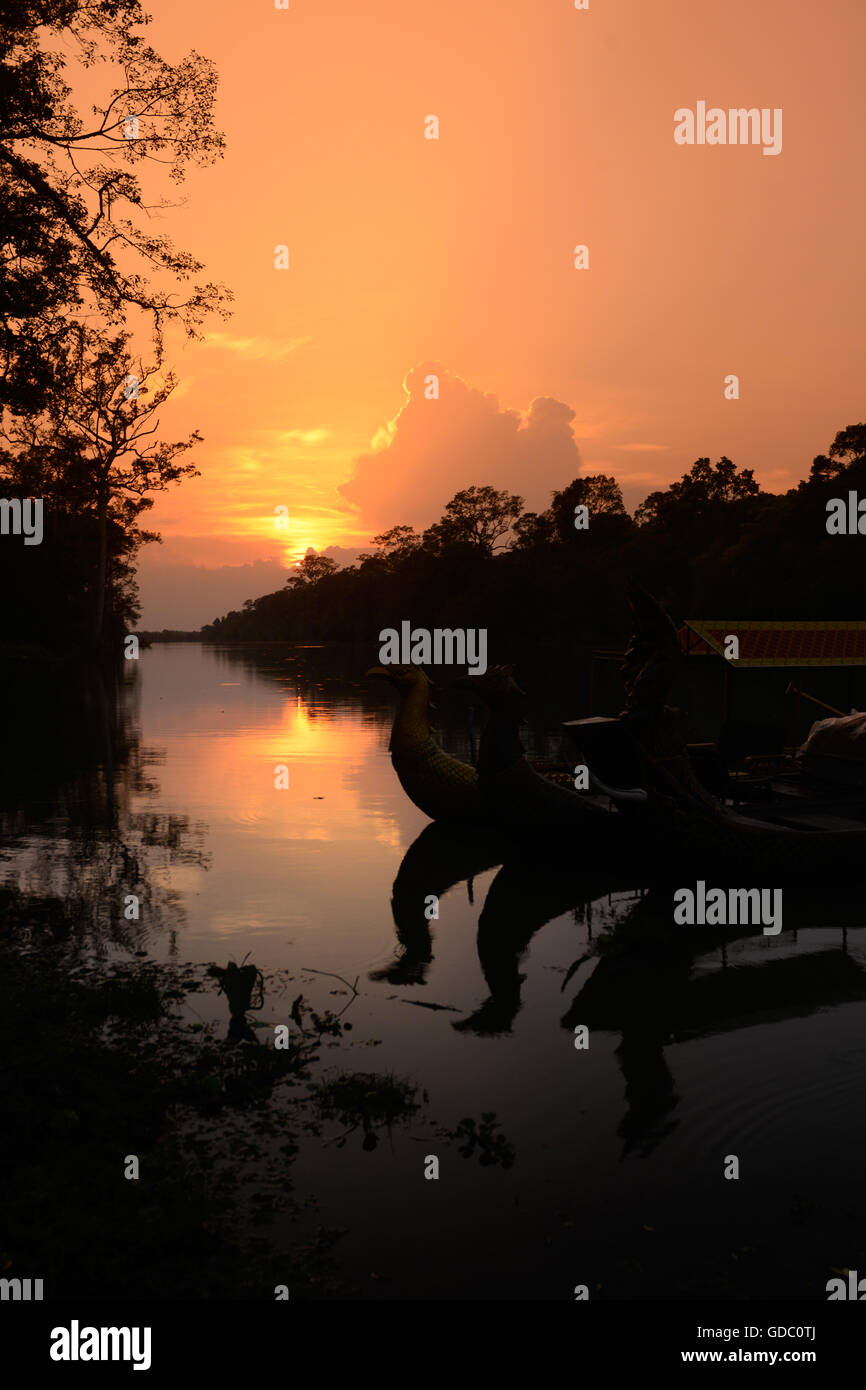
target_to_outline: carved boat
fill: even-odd
[[[678,711],[664,704],[682,655],[675,627],[659,603],[637,584],[628,592],[634,630],[622,668],[627,697],[625,711],[613,720],[569,721],[565,726],[599,776],[625,772],[647,790],[652,816],[652,835],[662,837],[662,851],[675,863],[679,861],[728,868],[735,862],[741,875],[759,875],[759,882],[768,883],[777,875],[849,872],[858,866],[866,850],[866,826],[854,817],[795,822],[785,818],[779,804],[750,809],[747,815],[710,793],[697,777],[679,726]]]
[[[479,822],[484,816],[477,769],[444,752],[431,734],[429,719],[431,682],[422,668],[414,666],[373,666],[366,673],[368,677],[386,681],[397,691],[399,699],[389,743],[392,764],[405,793],[417,807],[434,820]]]

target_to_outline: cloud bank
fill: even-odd
[[[276,558],[257,560],[251,563],[210,567],[172,560],[145,551],[138,572],[142,614],[139,627],[146,630],[160,630],[165,627],[183,630],[194,630],[231,610],[241,608],[245,600],[276,591],[284,585],[289,573]]]
[[[568,405],[550,397],[536,397],[525,411],[502,409],[497,396],[477,390],[436,362],[427,362],[414,367],[404,380],[405,404],[374,439],[372,450],[356,458],[354,476],[337,490],[374,532],[399,523],[425,527],[440,516],[446,503],[462,487],[487,484],[525,496],[528,509],[542,509],[548,505],[551,492],[570,483],[581,471],[581,457],[570,425],[576,414]],[[433,375],[438,378],[439,399],[427,399],[424,386]]]

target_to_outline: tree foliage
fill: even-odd
[[[207,640],[339,639],[375,642],[378,632],[410,615],[416,627],[487,627],[496,659],[509,660],[515,639],[544,640],[563,643],[619,641],[625,634],[628,577],[637,576],[666,603],[676,618],[727,615],[737,618],[856,618],[861,616],[860,539],[829,536],[825,526],[827,497],[841,495],[858,480],[866,491],[866,425],[841,430],[827,454],[833,468],[817,468],[801,486],[781,495],[762,492],[750,469],[740,470],[729,460],[698,459],[684,477],[647,498],[632,518],[626,513],[616,479],[601,475],[579,477],[557,490],[544,513],[524,512],[517,499],[489,488],[465,488],[449,503],[442,518],[420,537],[410,526],[397,525],[378,536],[356,566],[332,572],[302,594],[284,591],[249,601],[243,613],[229,613],[203,629]],[[574,527],[574,506],[589,507],[589,527]]]
[[[291,589],[304,589],[315,585],[335,572],[338,567],[335,561],[329,557],[318,554],[310,549],[296,567],[294,572],[287,581],[287,587]]]
[[[161,357],[147,365],[130,351],[128,334],[109,335],[79,327],[68,342],[64,370],[64,391],[51,394],[43,411],[26,417],[9,417],[1,434],[7,446],[0,457],[0,470],[25,495],[48,498],[53,509],[94,518],[97,542],[93,585],[92,636],[98,642],[103,634],[104,615],[113,559],[124,559],[123,577],[128,580],[128,565],[143,542],[158,538],[138,525],[141,514],[153,506],[153,495],[185,477],[197,476],[195,465],[178,460],[202,438],[196,431],[184,441],[168,442],[159,438],[158,412],[177,386],[174,374],[165,371]],[[118,620],[124,616],[124,603],[116,603]]]
[[[460,491],[447,503],[443,517],[424,533],[424,544],[431,549],[442,550],[461,545],[473,545],[488,556],[507,547],[506,538],[520,515],[523,507],[523,499],[515,495],[498,491],[490,485],[470,487]]]
[[[189,164],[206,164],[221,156],[224,142],[212,119],[217,79],[212,62],[193,52],[174,65],[162,58],[142,34],[148,20],[138,0],[0,0],[0,188],[4,209],[0,253],[0,404],[18,411],[44,405],[48,391],[56,387],[62,347],[72,325],[95,316],[114,328],[137,312],[157,332],[173,321],[195,335],[208,311],[225,307],[229,292],[214,283],[197,280],[203,265],[153,230],[153,212],[168,205],[164,197],[147,197],[140,173],[150,165],[154,181],[181,183]],[[70,84],[77,72],[105,71],[106,94],[85,113],[76,106]]]
[[[201,279],[202,264],[154,230],[154,213],[171,205],[165,194],[193,164],[207,165],[222,155],[224,140],[213,121],[217,77],[213,64],[195,52],[169,64],[146,39],[148,19],[138,0],[0,0],[0,367],[0,473],[7,498],[41,498],[47,516],[45,543],[29,552],[7,547],[3,557],[5,577],[27,591],[28,634],[49,644],[77,646],[117,633],[138,617],[133,562],[140,544],[159,537],[141,528],[138,517],[152,505],[152,494],[197,471],[180,458],[201,436],[173,443],[159,439],[157,412],[176,384],[163,362],[164,329],[174,323],[195,337],[209,312],[227,313],[228,290]],[[83,82],[99,94],[88,108],[73,93]],[[58,633],[58,590],[64,591],[62,633]],[[138,398],[125,389],[131,376],[139,378]]]

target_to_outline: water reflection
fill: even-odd
[[[600,950],[586,949],[565,974],[563,991],[576,974],[586,976],[560,1022],[570,1032],[583,1028],[621,1034],[615,1055],[624,1081],[626,1112],[617,1125],[623,1157],[648,1155],[674,1130],[679,1096],[664,1053],[668,1044],[752,1025],[756,1019],[779,1021],[866,997],[866,961],[848,955],[846,926],[838,926],[838,948],[731,965],[728,954],[732,943],[766,943],[761,928],[685,928],[672,926],[673,881],[664,881],[623,895],[630,867],[594,857],[591,871],[563,864],[561,846],[528,848],[515,837],[429,825],[407,851],[394,882],[392,908],[400,950],[392,965],[370,977],[403,984],[422,982],[433,959],[433,941],[424,908],[429,897],[465,881],[471,902],[473,877],[493,863],[502,864],[487,891],[478,921],[477,956],[489,994],[470,1015],[451,1024],[455,1030],[489,1037],[510,1033],[521,1006],[522,966],[533,938],[545,925],[569,912],[591,932],[592,906],[618,893],[622,913]],[[820,919],[820,904],[795,880],[782,890],[795,931]],[[836,895],[829,915],[844,925],[859,908],[855,896]],[[716,967],[707,971],[706,960],[718,952]]]
[[[785,1244],[786,1236],[761,1185],[741,1189],[736,1210],[708,1216],[703,1185],[720,1154],[744,1145],[763,1172],[780,1172],[790,1152],[797,1154],[799,1190],[819,1203],[826,1144],[838,1154],[834,1183],[854,1182],[863,1128],[865,935],[858,894],[837,884],[784,883],[786,928],[781,937],[671,925],[674,883],[640,855],[603,855],[580,841],[534,842],[431,824],[406,800],[386,752],[393,709],[391,693],[364,682],[370,652],[277,647],[234,650],[155,646],[112,683],[37,678],[26,688],[4,728],[0,801],[0,912],[18,925],[38,923],[81,949],[152,954],[285,974],[292,986],[270,992],[254,1021],[287,1022],[300,990],[318,1011],[342,1008],[353,979],[351,1029],[326,1040],[334,1066],[355,1074],[413,1078],[448,1125],[495,1110],[518,1156],[513,1168],[472,1176],[448,1169],[449,1250],[440,1250],[442,1211],[418,1198],[418,1156],[431,1141],[416,1112],[376,1147],[309,1144],[298,1156],[298,1183],[306,1180],[334,1221],[349,1228],[344,1257],[367,1292],[370,1268],[388,1267],[414,1297],[475,1285],[492,1296],[560,1296],[581,1260],[609,1267],[623,1297],[642,1286],[630,1266],[649,1210],[672,1231],[666,1254],[648,1256],[663,1297],[697,1220],[704,1221],[707,1267],[726,1258],[727,1242]],[[436,710],[443,747],[466,758],[470,741],[465,704],[444,690]],[[533,751],[555,757],[558,743],[546,710],[578,714],[570,694],[545,688],[545,717],[529,709]],[[827,1216],[809,1258],[845,1263],[852,1220]],[[825,1133],[817,1134],[803,1097],[824,1096]],[[239,995],[228,1026],[253,1030]],[[578,1052],[571,1036],[579,1025],[590,1029],[590,1049]],[[341,1089],[331,1090],[336,1114],[353,1114]],[[288,791],[274,785],[280,763],[289,769]],[[776,1104],[779,1125],[767,1130],[763,1116]],[[129,897],[138,898],[138,917],[125,915]],[[225,1022],[225,1000],[210,1015]]]
[[[205,827],[182,813],[145,804],[157,791],[151,769],[159,765],[160,754],[142,747],[138,715],[139,686],[134,672],[70,670],[63,673],[62,684],[33,679],[8,692],[12,697],[0,744],[5,775],[0,792],[0,852],[3,864],[2,887],[7,912],[26,911],[49,925],[54,936],[103,953],[111,947],[136,952],[160,937],[174,951],[185,911],[182,897],[162,876],[165,869],[206,868]]]
[[[369,979],[397,984],[423,984],[433,955],[429,902],[431,895],[439,899],[458,883],[466,883],[468,904],[474,905],[473,883],[476,876],[501,863],[505,849],[502,837],[491,831],[473,831],[431,821],[410,846],[402,860],[392,888],[391,906],[399,948],[392,962],[369,973]]]

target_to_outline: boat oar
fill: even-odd
[[[836,716],[844,717],[843,711],[801,690],[790,681],[785,691],[786,695],[795,694],[829,711]]]

